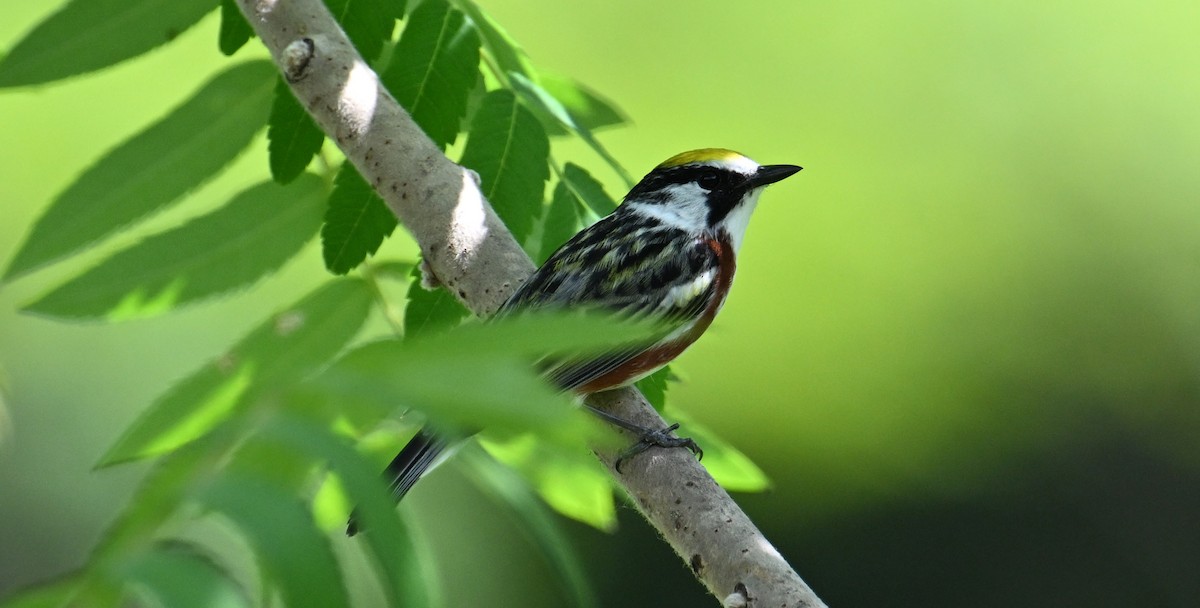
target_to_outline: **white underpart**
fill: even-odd
[[[763,187],[752,190],[744,195],[742,201],[717,225],[724,228],[729,235],[734,252],[739,252],[751,216],[757,204]]]
[[[716,279],[717,269],[713,268],[698,275],[690,281],[670,288],[658,305],[658,309],[670,309],[679,304],[689,302],[700,296]]]

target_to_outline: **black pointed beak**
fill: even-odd
[[[760,166],[755,173],[748,178],[747,183],[749,188],[752,189],[761,187],[778,182],[800,171],[802,167],[794,165],[781,164],[779,165],[768,165]]]

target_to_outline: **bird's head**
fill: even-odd
[[[623,205],[636,212],[652,216],[661,221],[690,232],[724,231],[729,235],[735,250],[739,248],[750,216],[763,189],[800,171],[801,167],[793,165],[760,165],[743,155],[727,149],[709,148],[681,153],[663,162],[641,180],[626,196]]]

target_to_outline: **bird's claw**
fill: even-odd
[[[703,457],[703,451],[695,441],[689,437],[674,437],[670,434],[679,428],[679,423],[675,423],[662,430],[648,430],[643,433],[637,442],[619,454],[614,463],[614,469],[620,474],[622,463],[636,455],[646,451],[652,447],[673,448],[683,447],[689,449],[701,461]]]

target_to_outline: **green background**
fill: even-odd
[[[677,365],[687,382],[673,387],[670,398],[751,455],[775,482],[772,492],[740,498],[750,514],[827,603],[846,606],[1136,605],[1191,606],[1200,592],[1200,227],[1200,5],[1192,1],[1116,2],[601,2],[485,2],[539,66],[576,77],[619,103],[634,123],[599,137],[635,176],[682,149],[716,146],[734,148],[764,163],[795,163],[806,170],[766,193],[749,231],[736,286],[718,322]],[[8,390],[0,417],[0,594],[78,565],[146,467],[89,471],[101,452],[156,394],[222,349],[280,304],[294,300],[325,277],[316,245],[248,295],[213,301],[171,316],[117,325],[70,324],[19,314],[15,310],[125,243],[214,207],[264,175],[265,138],[185,205],[81,258],[0,287],[0,363]],[[7,261],[49,200],[103,152],[177,104],[226,63],[217,52],[215,13],[163,50],[99,73],[39,88],[0,92],[0,260]],[[410,504],[436,545],[447,605],[555,605],[561,601],[545,564],[502,507],[483,501],[458,470],[445,466],[414,492]],[[614,537],[569,523],[605,605],[705,605],[709,601],[681,562],[626,508]],[[0,48],[8,48],[54,6],[7,1],[0,10]],[[619,195],[619,180],[582,144],[566,144],[555,155],[586,165]],[[413,245],[400,236],[385,246],[391,254],[411,255]]]

